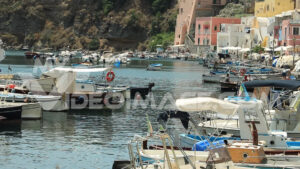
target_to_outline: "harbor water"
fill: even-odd
[[[114,160],[128,160],[127,142],[135,135],[145,135],[147,131],[147,127],[146,114],[148,114],[152,123],[154,128],[157,129],[158,125],[156,121],[157,115],[170,107],[163,105],[163,109],[150,107],[124,108],[119,110],[107,111],[95,111],[86,110],[63,112],[44,112],[42,120],[26,121],[19,123],[13,124],[7,128],[1,128],[0,133],[0,169],[54,169],[58,168],[63,169],[97,169],[111,169]],[[113,69],[116,75],[116,79],[114,83],[118,84],[134,86],[147,86],[150,81],[156,84],[153,90],[156,105],[162,105],[163,100],[166,99],[165,105],[172,104],[172,99],[167,99],[171,97],[175,99],[180,97],[184,94],[194,95],[201,94],[205,95],[217,91],[217,86],[202,83],[202,74],[209,71],[196,62],[173,60],[137,60],[132,60],[130,64],[124,65]],[[35,70],[32,64],[32,60],[25,59],[24,56],[9,56],[4,60],[0,66],[2,73],[8,73],[8,67],[12,68],[12,73],[31,73]],[[163,63],[163,71],[147,71],[146,68],[149,63]],[[179,133],[184,130],[179,121],[172,120],[168,127]]]

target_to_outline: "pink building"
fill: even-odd
[[[298,20],[284,20],[282,21],[281,38],[279,34],[279,41],[280,45],[285,46],[299,46],[300,44],[300,21]]]
[[[195,45],[208,45],[216,47],[217,45],[217,33],[221,31],[221,24],[241,24],[241,19],[239,18],[231,18],[211,17],[198,17],[197,19],[196,17],[195,32]]]
[[[191,29],[195,26],[195,18],[198,17],[211,16],[215,16],[224,6],[227,2],[231,2],[228,0],[178,0],[178,13],[176,23],[175,34],[174,43],[175,45],[179,45],[184,44],[185,38],[188,33],[190,33]],[[194,36],[193,34],[192,37]]]

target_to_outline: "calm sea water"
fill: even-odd
[[[165,111],[148,108],[144,109],[140,108],[137,109],[124,109],[111,112],[95,111],[91,112],[88,110],[72,112],[43,112],[43,120],[28,121],[24,121],[19,125],[17,124],[13,127],[9,129],[2,129],[0,133],[0,169],[41,169],[53,169],[57,168],[64,169],[92,169],[96,168],[103,169],[111,169],[114,160],[128,159],[127,143],[135,134],[142,135],[147,133],[146,113],[149,115],[154,127],[158,126],[156,120],[158,113]],[[127,65],[123,65],[119,68],[113,68],[116,75],[116,83],[133,86],[144,86],[151,82],[155,83],[153,90],[154,97],[158,105],[168,92],[175,98],[180,97],[183,93],[188,92],[189,94],[213,92],[217,90],[215,85],[204,85],[201,78],[203,73],[208,71],[196,62],[172,61],[159,61],[135,60]],[[0,66],[3,73],[7,72],[9,64],[14,73],[30,73],[34,70],[32,65],[32,61],[25,59],[21,56],[12,56],[5,59]],[[145,68],[150,63],[159,63],[164,63],[163,71],[146,71]],[[176,134],[184,131],[179,121],[172,120],[169,126]]]

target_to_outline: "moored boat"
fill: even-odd
[[[36,57],[40,57],[40,54],[36,52],[32,52],[28,51],[29,52],[25,52],[24,54],[26,58],[31,58],[29,59]]]
[[[15,106],[20,106],[22,107],[21,118],[24,119],[32,120],[37,119],[41,119],[42,117],[42,109],[39,103],[24,103],[8,102],[3,103],[6,105]]]
[[[152,71],[158,71],[162,69],[163,64],[157,63],[159,64],[150,64],[147,68],[147,70]]]
[[[0,106],[0,120],[1,118],[0,122],[2,120],[20,120],[21,118],[22,110],[22,106],[18,105],[19,106],[13,105],[8,105],[4,103],[1,103]]]

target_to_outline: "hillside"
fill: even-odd
[[[218,16],[221,17],[242,17],[244,16],[253,15],[254,11],[254,0],[235,0],[227,4],[220,12]]]
[[[137,47],[144,49],[148,44],[150,37],[160,33],[173,32],[175,25],[177,11],[176,6],[176,0],[81,0],[1,0],[0,13],[0,38],[9,46],[19,46],[28,45],[28,47],[61,49],[69,46],[72,49],[87,49],[116,50],[133,49]]]

